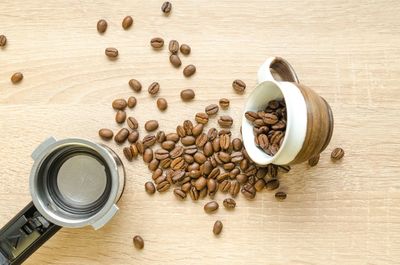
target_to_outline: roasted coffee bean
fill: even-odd
[[[120,124],[125,122],[126,118],[126,112],[122,110],[118,110],[115,117],[115,121]]]
[[[175,146],[175,147],[170,153],[171,160],[172,159],[176,159],[174,158],[180,157],[182,156],[184,152],[184,148],[181,146]],[[174,142],[172,141],[165,141],[168,142]]]
[[[187,166],[186,171],[189,172],[193,170],[200,170],[200,165],[198,163],[194,162],[193,163]]]
[[[211,157],[209,156],[213,155],[214,151],[212,145],[212,143],[210,142],[206,142],[206,143],[203,148],[203,152],[206,157]]]
[[[206,114],[210,116],[213,115],[217,114],[219,110],[219,108],[217,104],[212,104],[208,105],[205,109]]]
[[[217,160],[216,162],[215,158],[213,154],[212,156],[208,158],[208,159],[213,167],[217,167],[218,165]]]
[[[182,145],[187,146],[189,146],[195,144],[196,139],[194,138],[196,137],[190,136],[186,136],[182,138],[181,137],[181,141]]]
[[[122,24],[123,29],[127,30],[128,29],[132,26],[133,22],[133,18],[131,16],[127,16],[123,19]]]
[[[156,185],[156,188],[158,192],[163,192],[169,189],[171,185],[167,180],[165,180],[160,183]]]
[[[112,47],[109,47],[105,49],[105,55],[110,58],[114,58],[118,57],[119,53],[117,49]]]
[[[212,143],[213,151],[215,152],[219,152],[221,150],[220,139],[221,138],[217,138],[213,140]]]
[[[22,81],[23,77],[23,74],[21,72],[18,72],[14,73],[11,77],[11,82],[14,84],[16,84]]]
[[[176,142],[178,142],[180,138],[178,134],[176,133],[169,133],[168,135],[167,133],[165,140],[170,140]]]
[[[204,133],[203,133],[199,135],[196,139],[195,143],[198,148],[203,148],[205,144],[206,144],[208,139],[206,134]]]
[[[281,165],[277,167],[279,168],[278,169],[283,172],[286,173],[290,171],[291,169],[292,168],[288,165]]]
[[[166,136],[164,132],[165,131],[158,131],[156,135],[156,140],[158,143],[162,143],[166,140]]]
[[[135,144],[137,148],[138,152],[138,153],[142,155],[145,149],[145,148],[142,141],[138,140]]]
[[[218,120],[218,124],[223,128],[229,128],[231,127],[233,123],[233,119],[229,116],[227,115],[223,115],[225,116],[220,116],[220,118]]]
[[[241,150],[243,146],[242,141],[238,138],[236,138],[232,140],[232,146],[234,151],[239,151]]]
[[[319,153],[318,155],[315,156],[309,159],[308,162],[309,166],[313,167],[317,165],[319,161],[320,157]]]
[[[97,31],[100,33],[104,33],[106,30],[108,25],[107,23],[104,19],[100,19],[97,23]],[[1,41],[0,42],[0,46],[2,46],[1,43]],[[1,39],[1,35],[0,38]]]
[[[129,83],[129,85],[132,89],[133,90],[136,92],[140,92],[142,88],[142,86],[141,84],[138,80],[134,79],[130,79],[128,85]]]
[[[192,155],[186,154],[184,154],[183,157],[186,163],[190,164],[189,165],[193,163],[194,163],[194,159]]]
[[[153,157],[153,152],[150,148],[146,148],[144,151],[143,156],[143,161],[146,163],[150,163],[152,161]]]
[[[240,183],[238,181],[234,180],[232,182],[231,180],[231,185],[229,191],[229,192],[232,197],[236,197],[240,191]]]
[[[176,131],[178,135],[178,136],[182,138],[186,136],[186,132],[183,126],[182,125],[178,125],[176,129]]]
[[[232,84],[233,89],[238,93],[243,93],[245,91],[246,85],[242,80],[237,80],[239,79],[235,80],[234,80]]]
[[[153,172],[152,177],[152,179],[155,180],[159,178],[159,177],[163,175],[163,170],[159,168],[158,168]]]
[[[280,184],[278,179],[272,179],[268,181],[267,181],[265,186],[267,190],[274,190],[278,188],[279,188]]]
[[[109,129],[103,128],[104,129],[100,129],[98,133],[100,137],[104,140],[108,140],[112,139],[113,135],[113,131]]]
[[[159,165],[159,160],[158,160],[154,158],[153,159],[148,165],[149,170],[153,171],[157,169]]]
[[[214,223],[213,230],[214,235],[218,235],[222,232],[223,226],[222,222],[219,220],[218,220]]]
[[[231,162],[228,163],[225,163],[223,166],[224,170],[229,171],[231,171],[233,168],[234,170],[235,164]]]
[[[145,191],[149,194],[154,194],[156,190],[154,185],[153,183],[149,181],[150,182],[146,182],[145,185]]]
[[[250,165],[244,172],[247,176],[251,176],[256,174],[257,170],[258,169],[254,166],[256,165]]]
[[[135,144],[131,144],[130,147],[131,152],[133,157],[137,157],[139,153],[137,147],[137,145]]]
[[[284,130],[286,127],[286,122],[283,120],[281,120],[279,121],[273,125],[272,126],[271,128],[274,130]]]
[[[236,207],[236,203],[234,199],[230,198],[226,198],[225,200],[224,198],[223,204],[226,209],[234,209]]]
[[[125,147],[124,149],[123,147],[123,152],[125,156],[128,161],[132,161],[133,156],[130,148],[129,147]]]
[[[257,113],[258,112],[251,111],[247,111],[245,114],[245,118],[249,121],[253,123],[256,120],[260,118]]]
[[[226,134],[230,136],[231,136],[232,133],[231,132],[229,129],[221,129],[218,133],[219,136],[225,135]]]
[[[194,200],[194,201],[199,199],[199,193],[197,189],[193,186],[192,186],[189,192],[189,194],[192,200]]]
[[[196,189],[200,191],[201,190],[205,187],[206,187],[207,183],[207,179],[203,177],[200,177],[196,179],[195,185]]]
[[[207,114],[205,113],[197,113],[195,116],[196,123],[197,122],[203,124],[207,124],[209,119]]]
[[[162,48],[164,44],[164,40],[163,39],[159,37],[154,37],[156,38],[151,39],[150,43],[151,45],[154,49],[158,49]]]
[[[189,155],[193,155],[198,152],[198,148],[194,145],[189,146],[185,147],[184,153]]]
[[[241,174],[240,173],[240,169],[239,168],[236,168],[232,169],[229,173],[231,179],[236,179],[237,175]]]
[[[158,177],[154,179],[154,181],[156,185],[163,182],[167,180],[167,176],[163,174],[164,175],[161,175]]]
[[[172,8],[172,4],[169,2],[167,1],[163,3],[161,7],[162,12],[166,14],[169,14]]]
[[[129,97],[127,101],[127,105],[129,108],[133,108],[135,107],[137,103],[137,99],[135,97],[131,96],[132,97]]]
[[[244,171],[249,167],[249,163],[247,159],[243,159],[240,163],[240,165],[239,165],[241,170]],[[243,154],[243,149],[242,152]]]
[[[222,165],[224,163],[219,157],[219,153],[214,153],[212,157],[214,160],[215,158],[215,160],[218,165]]]
[[[161,145],[162,148],[169,151],[173,150],[175,147],[175,142],[171,141],[164,141]]]
[[[133,117],[128,117],[127,122],[128,126],[133,130],[136,130],[138,128],[138,124],[137,120]]]
[[[253,175],[252,175],[248,177],[248,179],[247,183],[254,186],[254,185],[256,182],[256,177]]]
[[[264,119],[256,119],[253,123],[254,126],[257,127],[261,127],[265,125],[264,121],[262,120]]]
[[[217,132],[216,128],[210,128],[208,131],[207,136],[209,141],[212,141],[217,138],[218,134],[218,130]]]
[[[280,104],[280,101],[282,100],[271,100],[268,104],[267,108],[269,108],[275,110],[279,108]]]
[[[187,183],[182,184],[181,189],[183,191],[186,193],[188,193],[190,190],[191,186],[190,182],[185,182]]]
[[[196,169],[193,169],[189,171],[187,175],[193,179],[198,179],[201,175],[201,174],[200,170]]]
[[[186,90],[182,90],[180,94],[182,100],[185,101],[189,101],[193,99],[194,99],[195,95],[195,92],[191,89],[184,89]]]
[[[248,179],[247,175],[243,174],[240,174],[236,176],[236,180],[241,184],[245,184],[248,180]]]
[[[278,166],[270,164],[269,166],[268,164],[268,173],[271,178],[276,178],[278,174]]]
[[[272,156],[276,154],[278,152],[279,148],[280,147],[276,144],[271,144],[268,148],[267,152],[266,152],[267,154]]]
[[[241,191],[243,195],[244,195],[246,199],[254,199],[256,194],[256,190],[253,185],[252,185],[248,183],[249,184],[245,184],[242,188]]]
[[[226,150],[229,149],[230,143],[230,138],[229,134],[224,134],[222,135],[221,135],[219,139],[220,139],[220,146],[222,150]]]
[[[154,135],[148,134],[150,135],[146,135],[143,139],[142,141],[144,148],[145,148],[153,146],[156,142],[156,137]]]
[[[285,192],[280,191],[280,192],[275,193],[275,197],[278,201],[282,201],[286,199],[287,195]]]
[[[270,142],[273,144],[277,144],[278,146],[281,140],[284,136],[284,133],[281,131],[275,131],[271,137]]]
[[[225,163],[227,163],[231,161],[231,155],[228,153],[221,151],[218,154],[218,158]]]
[[[128,137],[129,134],[129,130],[125,128],[122,128],[115,136],[114,138],[115,142],[119,143],[117,144],[123,144],[121,143],[125,142]]]
[[[211,201],[207,203],[204,206],[204,211],[207,213],[212,213],[216,211],[219,207],[218,203],[215,201]]]
[[[224,180],[220,183],[219,188],[221,191],[222,192],[226,193],[229,192],[231,186],[231,182],[228,180]]]
[[[243,153],[241,152],[233,152],[231,155],[231,162],[234,163],[238,163],[242,161],[243,159]]]
[[[183,169],[186,165],[184,159],[182,157],[178,157],[173,160],[172,161],[170,167],[174,170]]]
[[[199,123],[200,124],[198,124],[192,128],[192,135],[196,137],[200,135],[203,131],[204,125]]]
[[[174,192],[174,194],[176,197],[177,198],[181,200],[184,200],[186,197],[186,192],[183,191],[183,190],[179,188],[175,188],[173,192]]]
[[[210,178],[206,180],[207,182],[207,187],[209,195],[211,194],[215,194],[215,193],[217,189],[217,183],[215,179],[210,179]]]
[[[178,55],[176,54],[171,54],[169,58],[170,63],[175,67],[177,68],[181,66],[182,63]]]
[[[157,149],[155,152],[155,158],[159,160],[162,160],[170,157],[170,155],[168,151],[164,149]]]
[[[256,144],[265,151],[268,150],[269,144],[269,140],[267,136],[268,135],[262,134],[261,134],[256,137]]]
[[[167,100],[164,98],[158,98],[157,101],[157,108],[161,111],[163,111],[167,109],[168,105]]]
[[[254,186],[256,190],[257,191],[261,191],[266,185],[265,181],[263,180],[265,179],[258,179],[254,185]]]
[[[180,49],[181,53],[185,55],[189,55],[191,51],[191,49],[189,45],[185,44],[181,44]]]
[[[178,41],[174,40],[171,40],[169,43],[169,50],[172,54],[176,54],[179,50],[179,45]]]
[[[208,176],[209,180],[210,178],[212,179],[216,179],[220,174],[220,169],[218,168],[214,168]]]
[[[185,135],[191,136],[193,134],[192,129],[193,131],[193,123],[189,120],[185,120],[183,123],[183,127],[185,131]]]
[[[265,177],[266,177],[266,176],[268,172],[268,168],[266,167],[262,167],[264,168],[258,168],[256,173],[256,177],[259,179],[261,179]]]
[[[137,235],[137,237],[136,235],[133,239],[134,246],[138,249],[143,249],[144,245],[144,240],[141,238],[143,237],[141,237]]]
[[[155,120],[150,120],[146,122],[145,125],[145,130],[149,132],[156,130],[159,126],[158,122]]]
[[[210,161],[208,160],[207,160],[200,166],[200,170],[202,174],[202,175],[207,176],[211,173],[214,168]]]
[[[200,165],[204,163],[207,160],[204,154],[200,152],[198,152],[193,155],[195,162],[199,163]]]
[[[266,113],[262,118],[262,119],[265,124],[272,125],[277,123],[279,119],[278,118],[276,115],[270,113]]]
[[[112,107],[116,110],[124,110],[127,106],[127,101],[124,99],[115,99],[112,103]]]
[[[219,101],[219,104],[222,109],[227,109],[229,107],[230,103],[229,99],[223,98],[222,97]]]
[[[153,96],[154,96],[159,92],[160,88],[160,86],[158,82],[153,82],[148,88],[148,93]]]
[[[337,161],[343,158],[343,157],[345,153],[343,149],[341,148],[336,148],[332,151],[331,156],[331,158],[332,160]]]
[[[185,179],[185,171],[178,169],[175,171],[171,171],[171,176],[173,184],[174,183],[176,183],[183,180],[184,177]]]
[[[192,64],[187,65],[183,70],[183,73],[185,77],[189,77],[193,75],[196,71],[196,67]]]

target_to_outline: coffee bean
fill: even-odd
[[[179,141],[180,138],[178,134],[176,133],[169,133],[168,135],[167,133],[165,140],[170,140],[175,142]]]
[[[189,55],[191,51],[191,49],[189,45],[185,44],[181,44],[180,49],[181,53],[185,55]]]
[[[220,138],[215,138],[217,139],[214,139],[212,143],[214,153],[215,152],[219,152],[221,148],[220,145]]]
[[[152,177],[152,179],[155,180],[159,178],[159,177],[163,175],[163,170],[159,168],[158,168],[153,172]]]
[[[144,148],[150,147],[154,145],[156,142],[156,137],[154,135],[148,134],[150,135],[147,135],[143,138],[142,143]]]
[[[153,157],[153,152],[150,148],[146,148],[144,151],[143,156],[143,161],[146,163],[150,163],[152,161]]]
[[[270,127],[274,130],[284,130],[286,127],[286,121],[282,120],[279,120],[279,121]]]
[[[186,136],[182,138],[181,139],[181,143],[185,146],[189,146],[195,144],[195,137],[191,136]]]
[[[115,142],[119,143],[117,144],[123,144],[121,143],[125,142],[128,137],[129,133],[128,129],[124,128],[122,128],[115,136],[114,138]]]
[[[286,199],[287,195],[285,192],[280,191],[280,192],[275,193],[275,197],[278,201],[282,201]]]
[[[127,30],[128,29],[132,26],[133,22],[133,18],[131,16],[127,16],[123,19],[122,24],[123,29]]]
[[[269,166],[268,164],[268,173],[271,178],[276,178],[278,173],[278,166],[270,164]]]
[[[343,149],[341,148],[336,148],[332,151],[331,155],[331,159],[335,161],[342,159],[345,153]]]
[[[178,125],[176,129],[177,135],[181,138],[185,137],[186,135],[186,131],[182,125]]]
[[[134,97],[132,96],[128,98],[127,105],[129,108],[133,108],[135,107],[137,103],[137,99]]]
[[[228,180],[226,179],[222,181],[219,188],[221,191],[222,192],[226,193],[229,192],[231,186],[231,182]],[[218,178],[217,179],[218,181]]]
[[[190,182],[185,182],[187,183],[182,184],[181,189],[183,191],[186,193],[188,193],[190,190],[191,186]]]
[[[260,119],[260,118],[257,113],[258,112],[250,111],[246,111],[245,114],[245,118],[252,123],[256,121],[254,120]]]
[[[234,80],[232,84],[233,89],[238,93],[243,93],[245,91],[246,85],[242,80],[237,80],[239,79],[235,80]]]
[[[132,89],[133,90],[136,92],[140,92],[142,88],[142,86],[141,84],[138,80],[134,79],[130,79],[128,85],[129,83],[129,85]]]
[[[276,115],[270,113],[266,113],[262,118],[263,122],[268,125],[272,125],[277,123],[279,119],[278,118]]]
[[[269,140],[266,134],[261,134],[256,137],[256,144],[261,147],[264,151],[268,150],[269,144]]]
[[[156,136],[156,140],[158,143],[162,143],[166,140],[166,136],[164,132],[165,131],[158,131]]]
[[[196,139],[196,142],[195,143],[198,148],[203,148],[205,144],[206,144],[208,139],[206,134],[204,133],[200,134]]]
[[[139,129],[138,128],[138,124],[137,120],[133,117],[128,117],[127,122],[128,126],[133,130]]]
[[[252,185],[248,183],[244,185],[241,190],[242,194],[244,195],[246,199],[254,199],[256,194],[256,190],[253,185]]]
[[[145,185],[145,191],[149,194],[154,194],[156,190],[155,191],[155,187],[153,183],[149,181],[150,182],[146,182]]]
[[[148,166],[149,170],[153,171],[157,169],[159,165],[159,160],[158,160],[154,158],[153,159],[149,164]]]
[[[167,158],[171,156],[170,155],[168,151],[164,149],[157,149],[155,152],[155,158],[159,160],[162,160]]]
[[[149,132],[154,131],[159,127],[159,125],[157,121],[155,120],[150,120],[146,122],[145,125],[145,130]]]
[[[247,175],[243,174],[240,174],[236,176],[236,180],[241,184],[245,184],[246,183],[248,179]]]
[[[319,161],[320,157],[320,155],[317,155],[313,157],[308,160],[308,162],[309,166],[313,167],[317,165]]]
[[[245,173],[248,177],[256,174],[257,170],[258,169],[254,166],[256,165],[251,165],[245,170],[244,174]]]
[[[218,124],[223,128],[229,128],[231,127],[233,123],[233,119],[229,116],[227,115],[223,115],[225,116],[220,116],[220,118],[218,120]]]
[[[218,158],[225,163],[226,163],[230,162],[231,158],[231,155],[228,153],[222,151],[218,153]]]
[[[240,174],[240,170],[239,168],[235,168],[233,169],[229,172],[231,180],[232,179],[236,179],[236,176]]]
[[[222,232],[223,226],[222,222],[219,220],[218,220],[214,223],[213,230],[214,235],[218,235]]]
[[[163,192],[169,189],[171,185],[167,180],[163,181],[161,183],[157,184],[156,188],[158,192]]]
[[[182,146],[177,146],[170,152],[170,156],[173,160],[174,159],[183,155],[184,149]],[[173,142],[172,140],[171,142]]]
[[[259,179],[261,179],[265,177],[266,177],[267,173],[268,173],[268,169],[265,167],[261,168],[258,168],[256,173],[256,177]]]
[[[118,110],[115,117],[115,121],[120,124],[125,122],[126,118],[126,112],[122,110]]]
[[[101,19],[97,22],[97,31],[100,33],[104,33],[106,30],[108,25],[106,21],[107,20]],[[1,44],[0,42],[0,46],[2,46]],[[1,35],[0,37],[1,39]]]
[[[117,49],[112,47],[109,47],[105,49],[105,55],[110,58],[114,58],[118,57],[119,53]]]
[[[219,207],[218,203],[216,201],[212,201],[207,203],[204,205],[204,211],[207,213],[212,213],[216,211]]]
[[[178,157],[173,160],[172,161],[170,167],[174,170],[184,169],[187,166],[183,158],[182,157]]]
[[[247,159],[243,159],[240,163],[240,168],[243,172],[244,171],[249,167],[249,161]],[[242,154],[244,150],[245,152],[245,149],[243,149],[242,152]]]
[[[192,200],[194,200],[194,201],[199,199],[199,193],[197,189],[193,186],[192,186],[189,192],[189,194]]]
[[[128,161],[132,161],[133,156],[130,148],[129,147],[125,147],[124,149],[123,147],[123,152],[125,156]]]
[[[209,196],[214,196],[217,191],[217,185],[218,185],[215,179],[209,179],[211,178],[207,179],[207,188]]]
[[[161,7],[162,12],[166,14],[169,14],[172,8],[172,4],[169,2],[167,1],[163,3]]]
[[[231,180],[231,185],[229,191],[229,192],[232,197],[236,197],[240,191],[240,183],[238,181],[234,180],[232,182]]]
[[[238,163],[243,160],[244,156],[243,158],[243,153],[241,152],[233,152],[231,155],[231,162],[234,163]]]
[[[138,249],[143,249],[144,245],[144,240],[141,238],[143,237],[141,237],[137,235],[137,237],[136,235],[133,239],[134,246]]]
[[[113,135],[113,131],[109,129],[103,128],[104,129],[100,129],[98,133],[100,137],[104,140],[108,140],[112,139]]]
[[[198,152],[193,155],[194,159],[197,163],[202,164],[207,160],[204,154],[200,152]]]
[[[157,185],[167,180],[167,176],[166,176],[163,174],[159,176],[154,179],[155,184]]]
[[[193,75],[196,71],[196,67],[192,64],[187,65],[184,69],[183,72],[183,73],[185,77],[189,77]]]
[[[209,179],[216,179],[220,174],[220,169],[218,168],[214,168],[208,176]]]
[[[181,66],[182,63],[178,55],[175,54],[171,54],[169,58],[170,62],[173,66],[177,68]]]
[[[179,50],[179,45],[178,41],[174,40],[171,40],[169,43],[169,50],[172,54],[176,54]]]
[[[202,175],[207,176],[212,172],[213,168],[214,168],[209,160],[207,160],[200,166],[200,170],[202,174]]]
[[[241,139],[237,138],[236,138],[232,140],[232,146],[234,151],[240,151],[242,149],[243,145]]]
[[[222,97],[219,101],[219,104],[222,109],[227,109],[229,107],[230,103],[229,99],[223,98]]]
[[[199,171],[200,171],[200,165],[198,163],[194,162],[192,164],[188,165],[188,168],[187,166],[186,171],[190,173],[190,171],[194,170]]]
[[[11,77],[11,82],[14,84],[16,84],[22,81],[23,77],[23,74],[21,72],[18,72],[14,73]]]
[[[209,156],[213,155],[214,151],[212,145],[212,143],[210,142],[206,142],[206,143],[203,148],[203,152],[206,157],[211,157]]]
[[[205,109],[206,114],[210,116],[213,115],[217,114],[219,110],[219,108],[217,104],[212,104],[208,105]]]
[[[154,96],[159,92],[160,88],[160,86],[158,82],[153,82],[148,88],[148,93],[153,96]]]
[[[219,139],[220,139],[220,146],[222,150],[227,150],[229,148],[230,144],[230,138],[229,134],[224,134],[222,135],[221,135]]]
[[[205,187],[206,187],[207,183],[207,179],[203,177],[200,177],[196,179],[195,184],[196,189],[200,191],[201,190]]]
[[[164,44],[164,40],[162,38],[158,37],[151,39],[150,43],[151,45],[154,49],[158,49],[162,48]]]
[[[204,125],[199,123],[198,125],[197,123],[197,125],[193,127],[192,132],[193,136],[197,137],[198,136],[203,132]]]
[[[173,150],[175,147],[175,142],[171,141],[164,141],[161,145],[162,148],[169,151]]]
[[[0,35],[0,47],[4,47],[6,45],[7,41],[7,39],[5,35]]]
[[[274,190],[278,188],[279,188],[280,184],[278,179],[272,179],[268,181],[267,181],[265,186],[267,190]]]
[[[265,179],[258,179],[254,185],[254,186],[256,190],[257,191],[261,191],[266,185],[265,181],[263,180]]]
[[[133,157],[137,157],[139,153],[137,147],[137,145],[135,144],[131,144],[130,147],[131,152]]]
[[[127,101],[124,99],[115,99],[112,103],[112,107],[116,110],[124,110],[127,106]]]
[[[174,194],[176,197],[177,198],[181,200],[184,200],[186,197],[186,191],[185,193],[182,189],[178,188],[175,188],[174,190]]]
[[[201,175],[201,174],[200,170],[196,169],[193,169],[189,171],[187,175],[188,176],[193,179],[198,179]]]
[[[189,155],[193,155],[197,153],[198,152],[198,148],[194,145],[189,146],[185,147],[184,153]]]
[[[288,165],[281,165],[277,167],[279,168],[278,169],[283,172],[286,173],[290,171],[291,169],[292,168]]]
[[[207,124],[208,122],[208,115],[205,113],[197,113],[195,117],[196,122],[203,124]]]
[[[185,120],[183,124],[183,127],[185,131],[185,135],[190,136],[194,133],[192,132],[193,128],[193,123],[189,120]]]
[[[190,101],[190,100],[194,99],[195,95],[195,92],[191,89],[184,89],[186,90],[182,90],[180,94],[182,100],[186,101]]]
[[[236,203],[234,199],[229,198],[225,198],[227,199],[224,199],[223,204],[226,209],[234,209],[236,207]]]

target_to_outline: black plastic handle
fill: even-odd
[[[21,264],[45,242],[55,234],[61,227],[51,223],[40,214],[32,202],[31,202],[21,211],[0,230],[0,265],[14,265]]]

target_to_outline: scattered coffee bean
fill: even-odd
[[[207,124],[209,119],[207,114],[205,113],[197,113],[195,117],[196,122],[203,124]]]
[[[124,110],[127,106],[127,101],[124,99],[115,99],[112,103],[112,107],[116,110]]]
[[[233,89],[238,93],[243,93],[245,91],[246,85],[242,80],[237,80],[239,79],[235,80],[234,80],[232,84]]]
[[[7,39],[5,35],[0,35],[0,47],[4,47],[6,45],[7,41]]]
[[[197,125],[193,127],[192,132],[193,136],[197,137],[198,136],[203,132],[204,125],[200,123],[198,124]]]
[[[225,128],[229,128],[232,127],[233,121],[233,120],[230,116],[226,115],[222,116],[221,115],[218,121],[218,123],[221,127]]]
[[[137,145],[135,144],[131,144],[130,149],[133,157],[137,157],[139,153],[138,150]]]
[[[166,135],[166,139],[164,140],[170,140],[176,142],[178,142],[180,138],[180,136],[176,133],[170,133]]]
[[[225,198],[227,199],[224,199],[223,203],[224,207],[228,209],[232,209],[236,207],[236,203],[234,199],[229,198]]]
[[[331,159],[335,161],[342,159],[345,153],[343,149],[341,148],[336,148],[332,151],[331,155]]]
[[[219,110],[219,108],[217,104],[212,104],[208,105],[205,109],[206,114],[210,116],[213,115],[217,114]]]
[[[169,189],[171,184],[166,180],[164,181],[163,181],[158,184],[157,184],[156,188],[158,192],[164,192],[168,190]]]
[[[195,92],[191,89],[186,89],[181,91],[180,95],[182,99],[182,100],[187,101],[192,100],[195,96]]]
[[[134,246],[138,249],[143,249],[144,245],[144,240],[138,235],[136,235],[133,239]]]
[[[115,136],[114,138],[115,142],[119,143],[117,144],[123,144],[121,143],[125,142],[129,135],[129,130],[125,128],[122,128]]]
[[[137,103],[137,99],[134,97],[132,96],[128,98],[127,105],[129,108],[133,108],[135,107]]]
[[[112,139],[113,135],[113,131],[109,129],[103,128],[104,129],[100,129],[98,133],[100,137],[104,140],[108,140]]]
[[[180,49],[181,53],[185,55],[189,55],[191,51],[191,49],[189,45],[185,44],[181,44]]]
[[[244,195],[246,199],[254,199],[256,194],[256,190],[252,184],[248,183],[244,185],[241,190],[242,194]]]
[[[213,232],[215,235],[219,235],[222,232],[223,226],[222,222],[219,220],[217,220],[214,224],[213,228]]]
[[[125,147],[124,149],[123,147],[123,152],[125,156],[128,161],[132,161],[133,155],[131,151],[130,147]]]
[[[185,77],[189,77],[193,75],[196,71],[196,67],[192,64],[188,65],[184,68],[183,73]]]
[[[118,110],[115,117],[115,121],[120,124],[125,122],[126,118],[126,112],[122,110]]]
[[[160,86],[158,82],[153,82],[148,88],[148,93],[153,96],[154,96],[159,92]]]
[[[114,58],[118,57],[119,53],[117,49],[112,47],[108,47],[110,48],[106,48],[105,51],[105,55],[110,58]]]
[[[186,197],[186,192],[179,188],[175,188],[174,191],[175,196],[179,199],[182,200],[184,200]]]
[[[158,143],[162,143],[166,140],[166,136],[164,132],[165,131],[158,131],[156,136],[156,140]]]
[[[100,33],[104,33],[106,30],[108,25],[106,21],[107,20],[101,19],[97,22],[97,31]],[[0,45],[1,47],[1,43]]]
[[[141,84],[138,80],[134,79],[130,79],[128,83],[129,85],[132,89],[133,90],[136,92],[140,92],[142,88],[142,86]]]
[[[150,41],[151,46],[155,49],[159,49],[163,47],[164,43],[164,40],[161,38],[159,37],[158,37],[151,39],[151,43]]]
[[[166,14],[169,14],[172,8],[172,4],[169,2],[167,1],[163,3],[161,7],[162,12]]]
[[[144,151],[143,156],[143,161],[146,163],[150,163],[153,159],[153,152],[150,148],[146,148]]]
[[[320,157],[320,155],[317,155],[313,157],[308,160],[308,162],[309,166],[313,167],[317,165],[319,161]]]
[[[171,54],[169,58],[171,64],[175,67],[180,67],[181,65],[182,64],[180,59],[178,55],[174,54]]]
[[[207,213],[212,213],[216,211],[219,207],[218,203],[215,201],[211,201],[204,205],[204,211]]]
[[[285,192],[280,191],[280,192],[275,193],[275,197],[278,201],[282,201],[286,199],[287,195]]]
[[[171,40],[169,43],[169,50],[172,54],[176,54],[179,50],[179,45],[178,41],[174,40]]]
[[[133,18],[131,16],[127,16],[123,19],[122,24],[123,29],[127,30],[128,29],[132,26],[133,22]]]
[[[227,109],[229,107],[230,103],[229,99],[223,98],[222,97],[219,101],[219,104],[222,109]]]
[[[136,130],[135,130],[131,132],[128,137],[128,141],[131,143],[135,143],[138,140],[139,136],[139,132]]]
[[[241,139],[237,138],[236,138],[232,140],[232,146],[234,151],[240,151],[242,149],[243,145]]]
[[[138,128],[138,124],[137,120],[133,117],[128,117],[127,122],[128,126],[133,130],[139,129]]]
[[[18,72],[14,73],[11,77],[11,82],[14,84],[16,84],[22,81],[23,77],[23,74],[21,72]]]
[[[146,182],[145,185],[145,191],[149,194],[154,194],[156,190],[154,184],[150,181],[148,182]]]
[[[280,184],[278,179],[272,179],[268,181],[267,181],[265,186],[267,190],[274,190],[278,188],[279,188]]]
[[[153,146],[156,142],[156,136],[150,134],[148,135],[147,135],[143,138],[142,143],[144,147],[145,148]]]
[[[168,105],[167,100],[164,98],[158,98],[157,101],[157,106],[159,110],[163,111],[167,109]]]
[[[196,137],[190,136],[186,136],[182,138],[181,139],[181,143],[185,146],[189,146],[195,144],[196,139],[194,138]]]

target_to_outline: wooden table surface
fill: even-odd
[[[152,118],[158,119],[162,130],[171,131],[185,119],[193,119],[194,113],[222,97],[230,98],[232,106],[227,112],[235,118],[234,135],[238,135],[241,113],[245,100],[256,84],[256,69],[269,56],[279,55],[291,62],[303,83],[311,87],[331,104],[335,119],[335,131],[330,145],[322,155],[319,165],[313,169],[304,164],[293,167],[290,173],[282,176],[281,189],[288,192],[287,200],[279,204],[270,192],[259,193],[254,201],[248,201],[239,195],[237,208],[229,213],[222,207],[215,215],[206,215],[203,210],[204,201],[177,201],[171,192],[149,196],[144,191],[144,183],[151,179],[148,169],[141,160],[126,164],[127,177],[125,192],[119,204],[120,212],[102,229],[95,231],[91,227],[80,229],[63,229],[28,260],[25,264],[398,264],[400,260],[400,138],[399,80],[400,76],[400,4],[396,1],[267,1],[263,0],[243,1],[182,0],[173,2],[173,11],[169,17],[164,17],[159,9],[163,1],[0,1],[0,33],[8,37],[8,45],[0,50],[0,225],[4,224],[31,200],[27,181],[32,163],[30,155],[36,146],[48,136],[59,138],[80,137],[102,142],[97,135],[98,128],[107,127],[117,130],[111,105],[112,99],[134,95],[138,98],[138,106],[128,114],[136,116],[141,124]],[[154,51],[149,45],[150,39],[156,35],[168,40],[175,39],[192,47],[191,55],[182,57],[183,65],[194,63],[198,72],[191,78],[184,78],[181,69],[172,68],[168,59],[168,50]],[[161,84],[160,95],[169,101],[169,109],[161,114],[145,90],[135,95],[126,84],[131,77],[140,80],[145,88],[154,80]],[[196,101],[189,103],[181,103],[179,93],[184,87],[196,90]],[[330,161],[330,151],[338,145],[347,152],[344,160],[335,164]],[[245,95],[236,95],[230,84],[236,77],[248,83]],[[118,47],[120,54],[118,61],[109,61],[104,54],[104,49],[110,46]],[[107,32],[102,36],[96,32],[96,23],[102,17],[110,23]],[[145,248],[139,252],[133,247],[132,238],[137,233],[145,239]],[[212,233],[213,222],[218,219],[224,222],[224,231],[218,239]],[[122,17],[132,15],[135,21],[133,27],[125,32],[121,27]],[[18,85],[11,84],[10,77],[16,71],[24,72],[24,80]],[[109,143],[120,155],[123,147]],[[225,196],[218,193],[217,201],[221,203]]]

